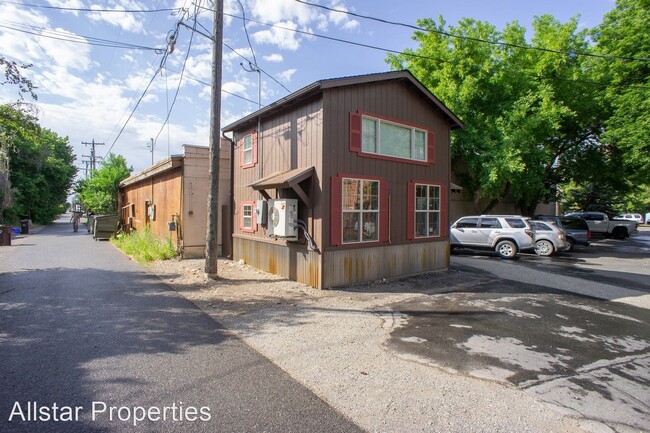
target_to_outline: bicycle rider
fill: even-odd
[[[71,217],[70,222],[72,222],[73,226],[73,231],[76,232],[78,231],[79,223],[81,218],[79,212],[74,211],[72,216]]]

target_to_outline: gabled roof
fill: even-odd
[[[371,83],[380,81],[395,80],[403,80],[410,84],[435,106],[445,113],[452,123],[452,129],[465,127],[462,121],[437,98],[418,80],[407,70],[388,72],[337,78],[318,81],[299,90],[241,119],[222,128],[223,132],[229,132],[249,124],[256,122],[258,117],[265,117],[273,114],[324,91],[325,89]]]

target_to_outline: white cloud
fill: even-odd
[[[86,7],[81,0],[48,0],[48,3],[52,6],[57,7],[79,9]],[[66,13],[70,13],[76,16],[80,15],[78,11],[65,11]]]
[[[269,44],[274,45],[280,48],[295,51],[300,47],[300,40],[295,32],[290,30],[297,30],[297,24],[290,21],[285,22],[279,22],[278,25],[287,29],[287,30],[276,27],[254,33],[252,37],[255,42],[262,44]]]
[[[355,20],[349,20],[341,27],[345,30],[351,31],[353,30],[357,30],[360,28],[360,24],[359,21]]]
[[[297,2],[293,0],[253,0],[247,2],[250,13],[254,18],[262,21],[275,23],[288,20],[297,22],[300,26],[306,26],[318,19],[320,13],[317,9]]]
[[[88,16],[91,20],[105,22],[109,24],[120,28],[128,32],[139,33],[144,33],[144,21],[139,17],[141,16],[133,13],[101,12],[100,11],[88,14]],[[119,1],[110,7],[93,5],[90,8],[94,10],[106,9],[127,10],[133,10],[146,9],[149,7],[134,1],[125,0],[127,1]]]
[[[283,62],[283,56],[280,54],[274,53],[269,55],[263,56],[263,59],[268,62],[275,63],[279,63]]]
[[[290,82],[292,77],[297,71],[297,69],[293,68],[284,71],[278,74],[278,78],[279,77],[281,81]]]

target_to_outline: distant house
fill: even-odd
[[[449,262],[448,225],[450,170],[450,130],[464,126],[462,122],[432,94],[408,70],[318,81],[224,128],[234,136],[233,160],[233,258],[264,270],[319,288],[326,288],[445,269]]]
[[[200,146],[183,145],[183,155],[173,155],[122,181],[119,188],[119,199],[122,221],[129,227],[136,230],[143,230],[147,225],[157,238],[171,238],[184,258],[193,258],[204,257],[207,221],[207,203],[209,184],[209,148]],[[222,215],[230,216],[230,157],[231,141],[222,139],[220,151],[219,202],[222,208]],[[218,254],[228,255],[230,251],[230,217],[221,218],[218,233]]]

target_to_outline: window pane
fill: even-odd
[[[379,182],[375,181],[363,181],[363,209],[368,210],[379,210],[379,196],[378,198],[379,190]]]
[[[250,150],[244,150],[243,159],[244,157],[244,164],[251,164],[252,162],[252,149],[248,149]]]
[[[343,224],[343,243],[358,242],[360,241],[359,230],[359,221],[360,213],[354,212],[343,212],[342,224]]]
[[[526,222],[521,219],[517,218],[506,218],[506,222],[513,228],[525,228],[527,227]]]
[[[343,179],[343,199],[342,208],[345,210],[359,210],[361,201],[360,192],[360,181],[351,179]]]
[[[244,205],[243,208],[243,215],[246,216],[251,216],[252,214],[252,206],[248,205]]]
[[[429,191],[429,210],[439,211],[440,207],[439,192],[439,187],[435,186],[430,186],[428,187]]]
[[[246,135],[248,136],[244,137],[244,141],[243,145],[244,151],[251,149],[252,149],[252,135]]]
[[[389,123],[381,122],[380,127],[380,153],[384,155],[393,156],[404,158],[411,158],[411,129],[395,125]]]
[[[427,229],[426,225],[427,221],[427,212],[416,212],[415,217],[416,217],[415,226],[415,232],[416,237],[427,237]]]
[[[428,215],[428,220],[429,218],[428,225],[428,232],[427,236],[438,236],[439,234],[439,213],[437,212],[429,212]]]
[[[416,210],[426,210],[427,208],[427,186],[425,185],[416,185],[416,200],[415,207],[416,205]]]
[[[362,150],[365,152],[376,153],[376,147],[377,125],[377,120],[363,117],[363,121],[362,130],[363,131],[362,140]]]
[[[413,159],[420,160],[424,161],[426,159],[425,155],[426,141],[425,137],[427,137],[423,131],[415,130],[415,135],[414,152]]]
[[[378,240],[378,212],[362,212],[363,226],[363,241],[374,241]]]
[[[456,226],[459,228],[476,228],[478,225],[478,218],[464,218],[457,222]]]
[[[501,228],[501,225],[497,218],[482,218],[480,222],[480,227],[483,228]]]

